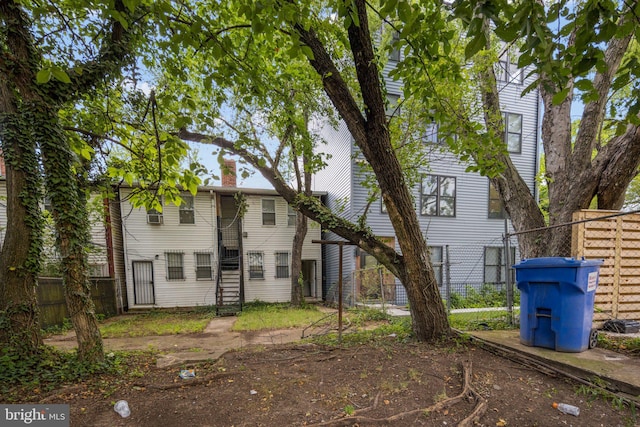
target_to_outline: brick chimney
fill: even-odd
[[[236,161],[232,159],[224,159],[224,163],[225,167],[222,170],[222,187],[237,187],[236,174]]]

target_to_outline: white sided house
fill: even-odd
[[[286,302],[291,300],[291,252],[295,229],[295,215],[284,199],[273,190],[236,188],[234,179],[231,186],[215,187],[200,187],[195,196],[188,193],[183,194],[184,203],[179,206],[167,203],[160,212],[133,207],[127,199],[133,189],[125,187],[119,188],[122,235],[121,248],[126,279],[126,292],[129,309],[211,306],[239,309],[245,301]],[[303,249],[302,263],[303,269],[302,285],[305,298],[321,298],[322,246],[311,242],[320,238],[320,226],[310,223]]]

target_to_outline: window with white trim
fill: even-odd
[[[194,196],[190,194],[186,195],[181,195],[182,201],[179,207],[179,224],[195,224]]]
[[[262,226],[276,226],[276,220],[275,199],[262,199]]]
[[[522,115],[513,113],[503,112],[503,117],[505,129],[505,133],[504,137],[509,153],[521,153],[522,145]]]
[[[165,252],[165,256],[167,273],[167,280],[185,280],[184,269],[184,254],[181,252]]]
[[[456,178],[452,177],[433,175],[425,175],[422,180],[421,185],[420,210],[420,215],[431,216],[440,216],[451,217],[455,216],[456,202],[455,204],[456,194]]]
[[[394,61],[400,61],[401,53],[399,47],[396,46],[400,39],[400,35],[398,31],[394,31],[392,32],[391,45],[391,50],[389,54],[389,60]]]
[[[295,227],[296,223],[297,213],[289,204],[288,207],[288,223],[287,221],[288,227]]]
[[[147,222],[148,224],[159,225],[163,223],[163,213],[160,211],[153,208],[151,208],[147,210]],[[162,200],[158,198],[158,202],[162,207]]]
[[[208,252],[194,252],[196,268],[196,279],[205,280],[211,280],[213,277],[212,258],[212,254]]]
[[[275,278],[289,278],[289,252],[276,252],[275,255],[276,274]]]
[[[517,63],[519,58],[515,49],[505,49],[500,55],[496,70],[496,80],[500,82],[508,83],[523,84],[524,80],[524,74],[522,69],[518,67]]]
[[[249,273],[249,279],[264,279],[264,271],[263,252],[255,251],[251,251],[247,253]]]

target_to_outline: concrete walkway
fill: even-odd
[[[468,332],[470,335],[497,347],[520,354],[540,362],[544,365],[554,368],[578,378],[585,380],[590,380],[597,377],[603,380],[603,384],[608,390],[623,393],[631,400],[640,403],[640,359],[630,357],[608,350],[597,348],[591,349],[578,353],[564,353],[544,348],[526,346],[520,343],[520,330],[498,330],[496,331],[474,331]]]
[[[153,350],[162,353],[157,358],[157,367],[165,367],[177,365],[186,365],[208,360],[216,360],[229,350],[242,348],[248,346],[281,344],[299,341],[302,336],[302,328],[290,328],[292,329],[242,332],[235,332],[231,329],[237,317],[221,317],[212,319],[202,333],[175,335],[118,338],[104,338],[103,342],[106,352],[121,350]],[[77,348],[75,333],[71,332],[62,336],[55,336],[44,340],[46,344],[65,350],[71,350]]]

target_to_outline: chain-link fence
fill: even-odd
[[[505,246],[503,237],[499,236],[494,239],[467,245],[430,246],[432,264],[441,295],[453,325],[464,324],[471,322],[502,321],[512,325],[514,313],[518,314],[519,295],[513,283],[513,272],[510,267],[517,254],[517,248]],[[408,301],[403,286],[383,267],[379,265],[355,270],[348,279],[343,281],[344,295],[358,305],[407,305]],[[507,257],[504,251],[512,251],[511,256]]]
[[[595,210],[582,210],[574,214],[573,222],[554,226],[510,234],[507,240],[511,246],[529,247],[533,251],[542,249],[536,256],[574,257],[580,259],[598,259],[603,261],[599,274],[599,282],[596,291],[594,309],[594,322],[599,323],[612,319],[640,320],[640,215],[638,211],[609,213]]]
[[[489,240],[465,245],[430,246],[430,253],[432,263],[443,301],[450,316],[451,325],[456,326],[477,322],[479,327],[488,322],[503,322],[507,325],[517,325],[519,318],[520,293],[516,285],[514,266],[526,253],[529,258],[541,256],[568,257],[604,260],[600,269],[599,284],[596,292],[594,321],[601,322],[610,319],[640,320],[640,216],[637,212],[603,215],[603,211],[584,210],[576,213],[571,223],[514,233],[507,233]],[[372,266],[355,270],[343,276],[343,301],[345,306],[364,305],[407,305],[408,301],[404,289],[397,279],[380,266]],[[337,302],[338,284],[334,283],[328,288],[327,301]]]

